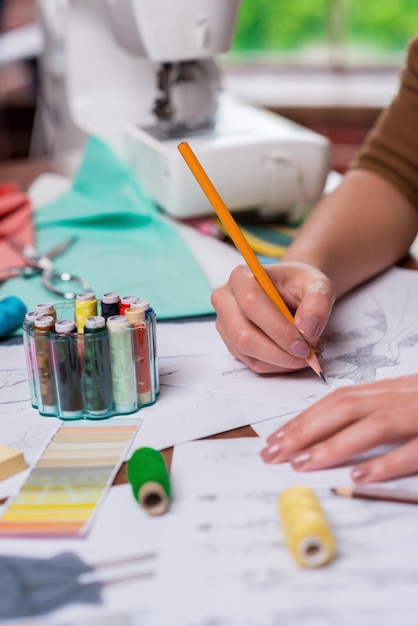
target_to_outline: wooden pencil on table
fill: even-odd
[[[418,492],[414,492],[410,491],[367,486],[356,486],[354,487],[346,487],[332,488],[331,491],[336,495],[348,498],[368,499],[370,500],[392,502],[411,504],[418,504]]]
[[[286,304],[274,285],[268,274],[256,256],[232,215],[206,173],[190,146],[186,141],[178,145],[178,149],[210,202],[228,234],[238,249],[260,285],[270,299],[287,320],[294,324],[294,319]],[[325,378],[313,348],[309,345],[310,353],[305,360],[315,373],[325,382]]]

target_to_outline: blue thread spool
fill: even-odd
[[[18,298],[14,296],[10,296],[0,301],[0,337],[5,337],[9,335],[23,323],[27,309],[24,303]]]

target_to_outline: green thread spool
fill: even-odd
[[[132,487],[134,497],[150,515],[160,515],[164,513],[168,510],[169,506],[171,491],[169,474],[162,453],[152,448],[144,447],[135,451],[128,462],[128,479]]]
[[[70,419],[81,417],[83,410],[83,404],[81,388],[81,369],[77,345],[76,326],[74,320],[60,320],[55,323],[55,334],[50,342],[55,368],[55,380],[59,412],[63,419],[69,418]]]
[[[110,414],[112,406],[112,377],[110,365],[110,355],[108,334],[105,327],[105,320],[103,316],[91,316],[86,319],[84,330],[84,370],[83,383],[85,407],[88,414],[94,418],[106,417]]]

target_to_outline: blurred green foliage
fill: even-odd
[[[295,51],[312,46],[325,45],[331,39],[349,46],[357,46],[389,52],[404,51],[407,42],[418,32],[418,0],[242,0],[232,51]]]

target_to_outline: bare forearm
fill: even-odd
[[[339,187],[331,194],[322,200],[308,218],[285,255],[282,261],[298,261],[310,264],[323,271],[333,282],[339,296],[396,262],[407,252],[418,230],[418,212],[399,191],[376,174],[363,170],[355,170],[348,173]]]

